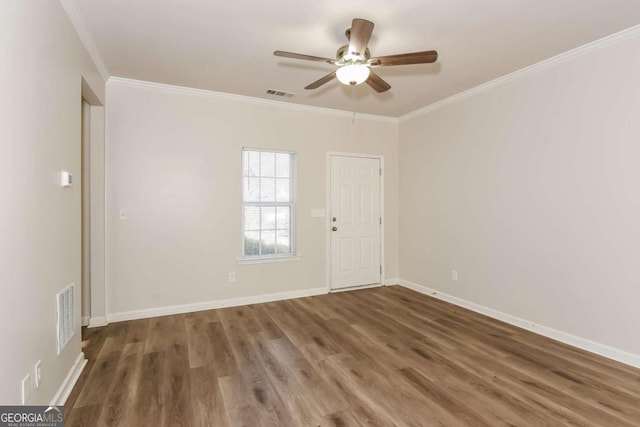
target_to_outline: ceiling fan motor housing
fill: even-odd
[[[370,58],[370,50],[366,47],[364,54],[354,53],[349,53],[349,45],[344,45],[337,50],[336,57],[337,61],[341,64],[363,64],[367,62]]]

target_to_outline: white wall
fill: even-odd
[[[353,119],[349,116],[340,116],[241,102],[135,85],[115,79],[107,84],[108,107],[106,112],[107,270],[107,312],[113,314],[162,307],[325,287],[327,282],[325,267],[325,219],[310,217],[311,209],[325,207],[326,151],[380,154],[385,155],[386,277],[397,277],[397,122]],[[243,145],[297,151],[297,250],[303,257],[302,261],[240,266],[235,263],[241,252],[241,150]],[[128,221],[119,220],[119,209],[127,209]],[[228,274],[236,271],[237,282],[228,284]]]
[[[42,404],[50,402],[81,351],[80,334],[80,298],[76,299],[77,333],[61,355],[56,355],[56,293],[71,282],[81,285],[81,190],[80,185],[81,145],[81,80],[83,76],[99,98],[104,100],[104,85],[58,1],[9,1],[0,2],[0,137],[0,283],[2,294],[0,301],[0,335],[3,341],[0,356],[0,404],[20,404],[20,382],[27,373],[32,373],[36,360],[42,360],[43,379],[40,389],[32,391],[29,403]],[[76,180],[73,188],[61,189],[59,174],[63,169],[71,172]]]
[[[400,184],[400,272],[403,279],[552,328],[625,351],[640,355],[640,281],[637,270],[640,251],[640,76],[640,38],[635,38],[586,54],[401,123],[399,156]],[[459,282],[450,281],[453,268],[459,271]]]

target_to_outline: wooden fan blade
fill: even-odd
[[[372,71],[370,71],[370,74],[366,82],[369,86],[373,88],[376,92],[381,93],[388,90],[392,87],[378,75]]]
[[[336,73],[335,71],[331,73],[312,83],[305,87],[305,89],[315,89],[321,86],[330,81],[336,77]]]
[[[353,53],[361,55],[364,55],[374,27],[373,22],[363,19],[355,18],[352,22],[352,26],[350,30],[349,43],[349,53]]]
[[[372,58],[369,61],[370,66],[385,66],[408,65],[415,64],[432,63],[436,61],[438,57],[437,51],[425,51],[423,52],[419,52],[384,56]]]
[[[319,57],[310,55],[300,54],[290,52],[282,51],[274,51],[274,55],[276,56],[296,59],[313,61],[320,62],[325,62],[331,64],[335,64],[336,61],[332,59]]]

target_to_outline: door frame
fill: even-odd
[[[89,231],[90,246],[88,252],[90,267],[89,289],[90,297],[90,309],[87,317],[81,317],[82,326],[99,327],[107,325],[107,285],[106,268],[107,264],[106,253],[105,166],[105,105],[96,95],[90,84],[82,76],[81,81],[81,98],[88,103],[87,119],[88,133],[88,140],[80,143],[86,143],[89,152],[88,165],[88,177],[81,173],[81,180],[88,178],[89,218],[87,218],[90,224]],[[84,203],[84,195],[82,195],[80,204]],[[83,170],[84,159],[82,159],[81,170]],[[84,286],[82,282],[80,287],[81,293]]]
[[[370,287],[384,286],[385,276],[385,240],[384,236],[385,226],[384,191],[385,174],[384,163],[384,155],[342,152],[337,152],[331,151],[326,153],[326,189],[325,212],[325,236],[326,241],[325,264],[326,284],[328,293],[346,291],[354,289],[362,289]],[[370,158],[379,160],[381,173],[379,177],[380,181],[380,215],[382,219],[382,223],[380,229],[380,262],[381,266],[380,283],[372,285],[366,285],[350,288],[336,289],[332,289],[331,258],[331,160],[332,157]]]

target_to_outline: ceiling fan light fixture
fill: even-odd
[[[337,79],[342,83],[346,85],[358,85],[364,82],[368,79],[370,73],[370,69],[366,65],[360,64],[348,64],[350,65],[345,65],[337,69],[336,72]]]
[[[327,63],[338,67],[338,69],[305,86],[305,90],[316,89],[336,78],[343,84],[355,86],[365,82],[374,90],[379,93],[389,90],[391,86],[368,67],[377,67],[433,63],[437,60],[438,54],[435,50],[375,57],[371,58],[371,52],[367,46],[372,34],[374,23],[365,19],[354,18],[350,29],[345,32],[349,43],[339,48],[336,53],[336,60],[332,59],[283,51],[274,51],[275,56]]]

